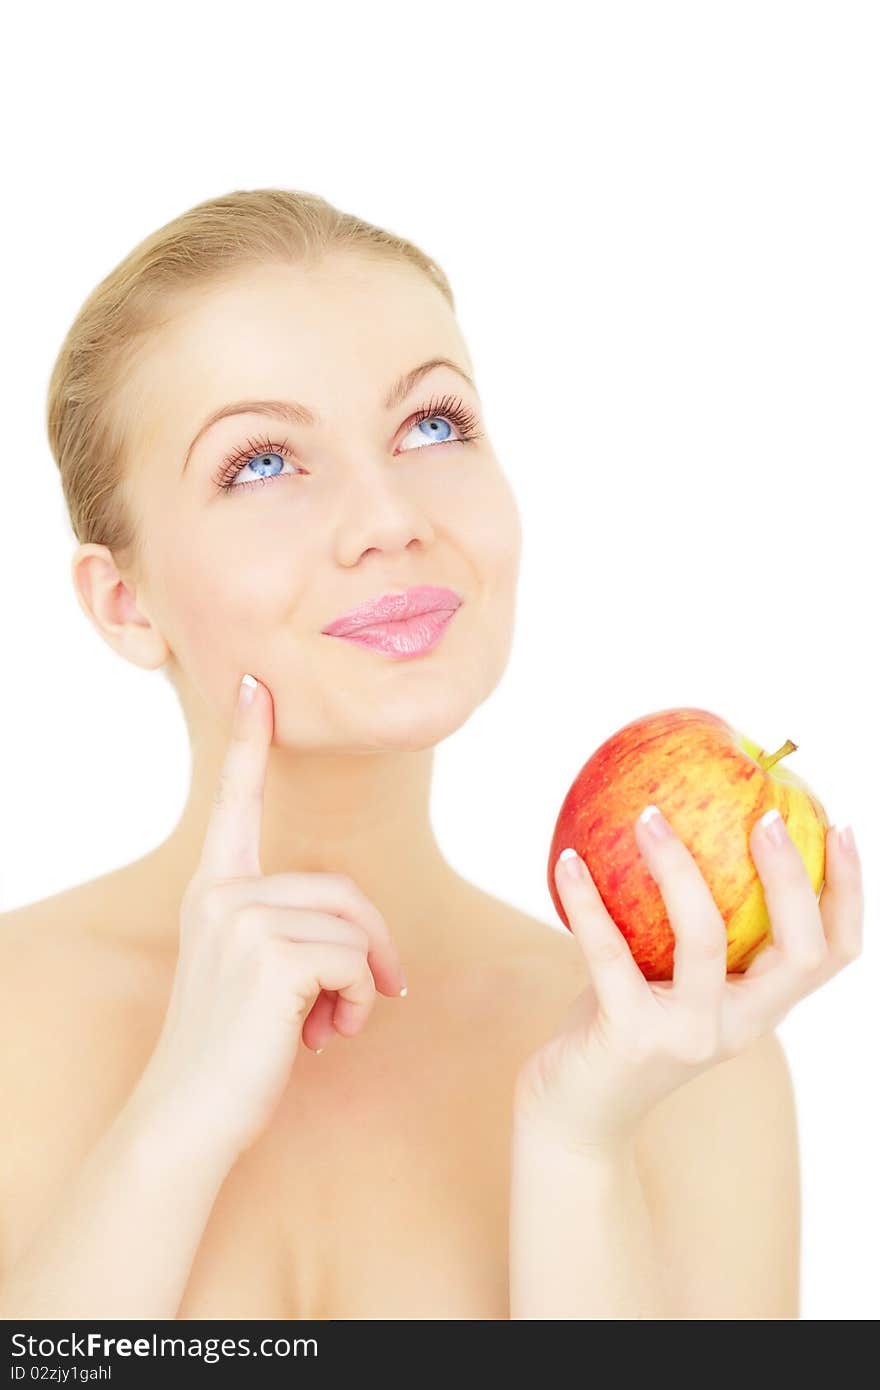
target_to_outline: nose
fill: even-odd
[[[390,478],[384,465],[378,464],[373,468],[365,468],[357,482],[346,489],[345,511],[337,529],[336,548],[340,563],[349,566],[357,563],[361,556],[375,550],[393,553],[415,545],[429,545],[434,539],[434,529],[424,510],[400,483]]]

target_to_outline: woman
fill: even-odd
[[[276,189],[239,192],[198,205],[144,241],[92,292],[67,335],[50,381],[49,434],[78,543],[71,571],[83,612],[122,659],[167,673],[179,695],[192,742],[192,781],[183,814],[164,843],[120,870],[4,916],[1,935],[3,1152],[0,1211],[0,1310],[5,1318],[796,1318],[799,1252],[796,1125],[789,1072],[774,1027],[791,1006],[859,953],[861,925],[860,861],[830,831],[821,913],[797,850],[753,829],[750,846],[772,910],[774,938],[745,976],[725,978],[725,926],[686,847],[637,822],[637,842],[668,906],[677,937],[675,981],[647,984],[588,876],[555,872],[573,932],[555,931],[466,882],[445,860],[428,817],[433,752],[497,687],[511,644],[521,536],[516,504],[492,448],[446,276],[415,247],[310,195]]]

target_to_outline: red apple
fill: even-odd
[[[729,973],[742,973],[773,936],[763,888],[750,854],[749,837],[754,822],[772,807],[778,809],[803,859],[814,889],[820,897],[825,873],[825,835],[829,822],[822,804],[804,781],[780,763],[797,745],[788,740],[775,752],[767,755],[759,745],[709,711],[696,708],[671,708],[642,717],[624,726],[597,749],[580,770],[563,803],[553,835],[548,866],[548,883],[553,903],[563,923],[571,929],[555,885],[555,864],[562,849],[571,845],[585,861],[608,912],[628,942],[635,959],[647,980],[672,980],[675,939],[660,890],[644,862],[635,837],[634,822],[648,802],[656,804],[697,863],[727,926]]]

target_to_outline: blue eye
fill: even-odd
[[[245,468],[249,468],[259,477],[266,477],[275,476],[283,468],[284,460],[279,452],[273,449],[264,452],[250,460],[244,465],[243,472]],[[274,466],[277,461],[278,467]]]
[[[248,441],[248,446],[237,450],[225,461],[223,473],[217,482],[222,491],[230,491],[259,486],[281,475],[281,469],[290,456],[289,446],[266,439]],[[257,476],[251,481],[236,482],[237,478],[243,475],[248,469]]]
[[[222,469],[215,482],[221,491],[229,492],[263,486],[280,475],[285,461],[292,461],[292,448],[285,442],[264,438],[248,439],[245,446],[237,449],[224,460]],[[418,430],[422,441],[414,446],[418,450],[425,446],[453,442],[464,444],[483,436],[475,429],[477,417],[460,399],[446,396],[441,399],[435,399],[417,412],[407,432],[407,436]],[[236,481],[248,469],[256,475],[252,480]],[[296,467],[285,476],[296,476]],[[451,435],[452,426],[457,430],[457,436]],[[413,449],[402,449],[409,453]]]
[[[418,430],[422,436],[423,444],[416,446],[422,448],[424,443],[431,443],[446,442],[451,432],[450,422],[444,417],[435,415],[422,420],[412,427],[409,433]]]

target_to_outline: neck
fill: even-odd
[[[474,945],[466,917],[450,911],[451,901],[469,886],[448,865],[434,837],[429,811],[434,749],[364,754],[305,754],[272,747],[269,754],[262,809],[260,859],[263,875],[294,871],[342,873],[348,875],[384,916],[400,953],[404,970],[470,953]],[[147,858],[151,881],[160,885],[169,902],[165,922],[173,921],[176,936],[177,914],[173,910],[197,866],[220,766],[221,750],[195,745],[192,781],[184,810],[172,833]]]

